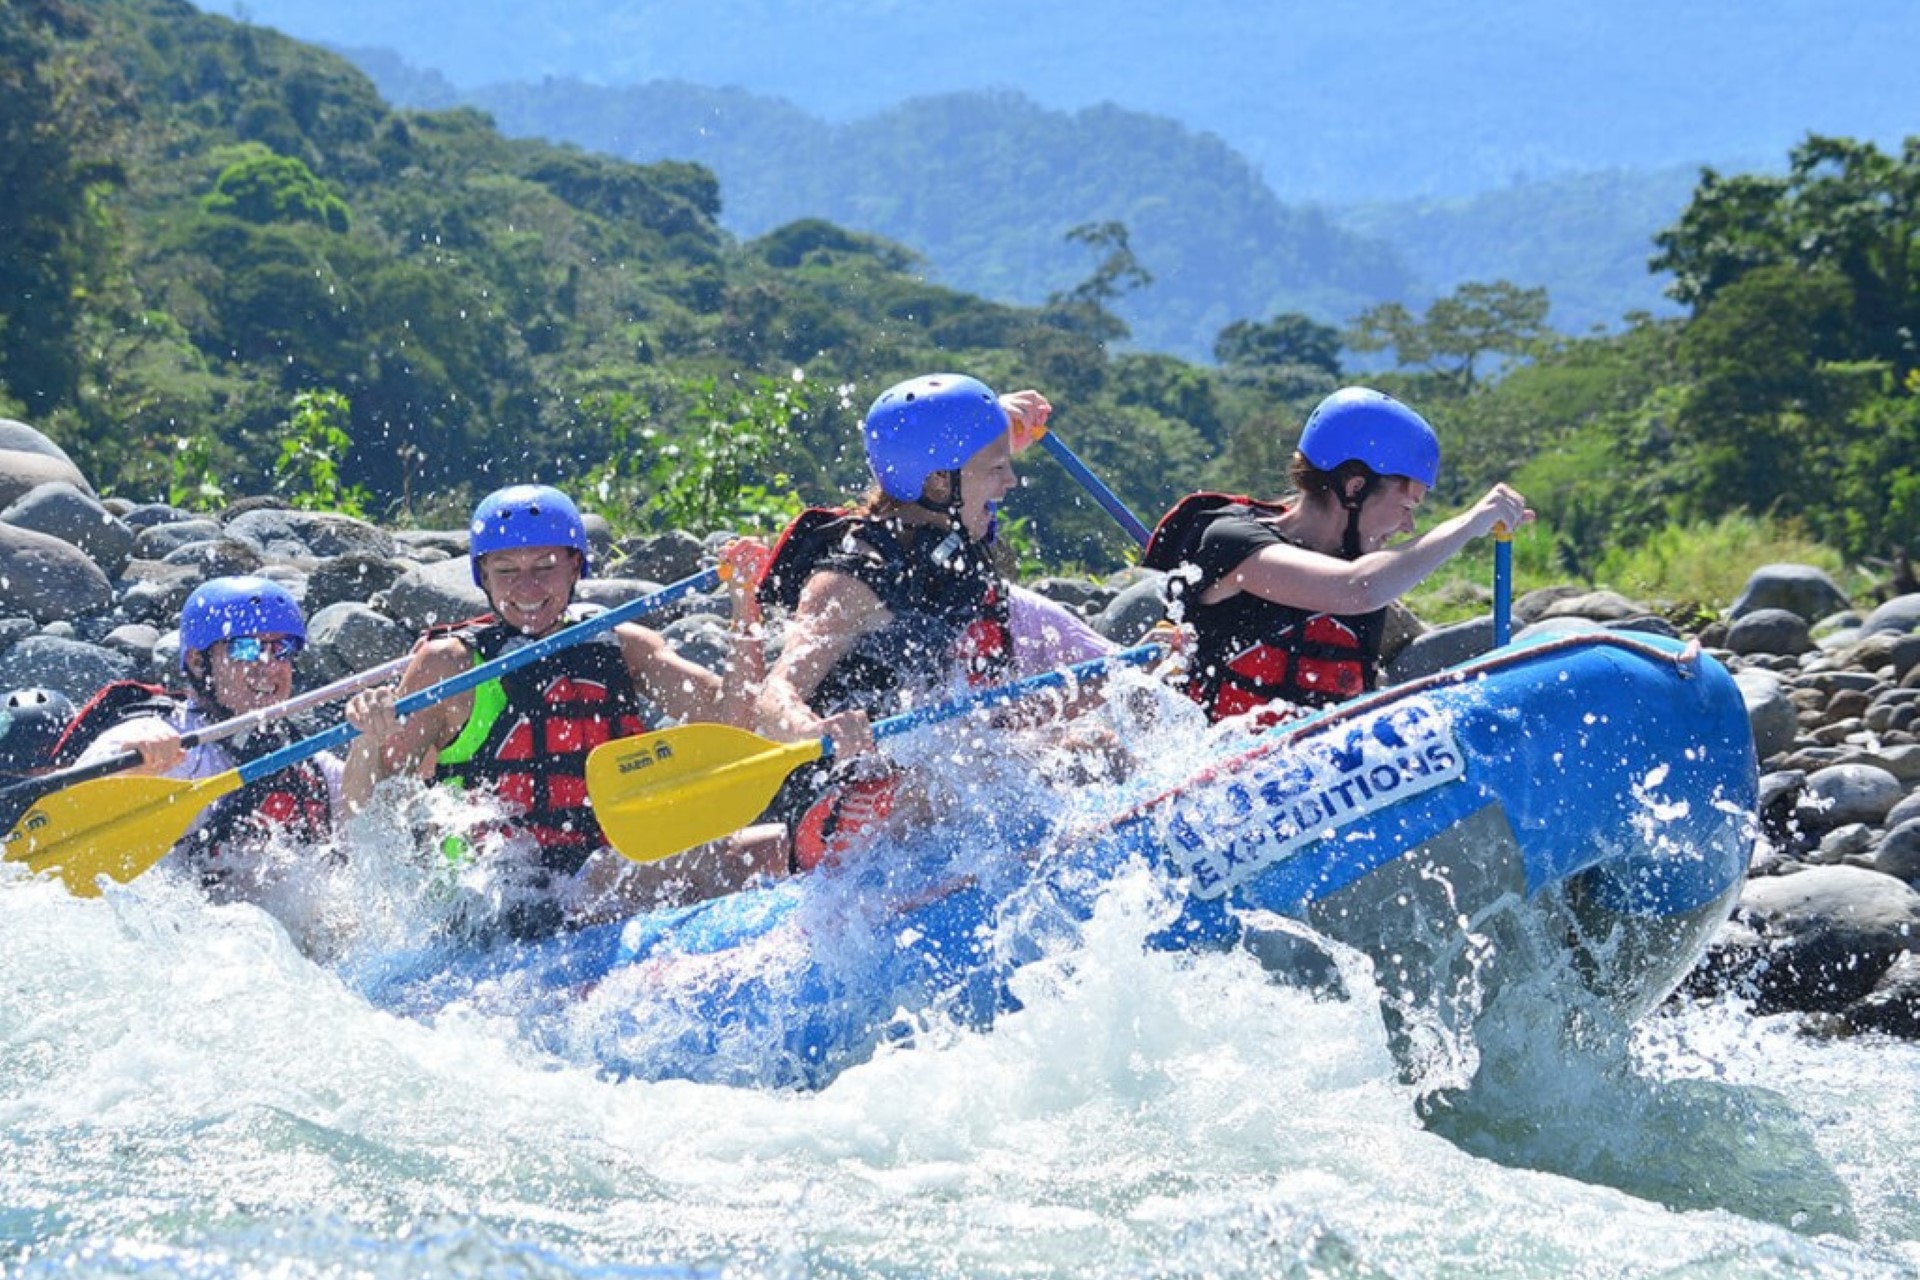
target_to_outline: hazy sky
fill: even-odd
[[[1830,0],[1339,0],[1056,0],[567,0],[246,0],[239,10],[254,21],[334,45],[386,47],[462,86],[563,74],[608,84],[672,78],[783,97],[832,120],[870,112],[911,96],[967,89],[1014,88],[1046,105],[1071,109],[1104,101],[1170,116],[1224,137],[1290,195],[1340,198],[1478,189],[1520,176],[1566,170],[1776,162],[1809,129],[1894,143],[1920,126],[1913,104],[1913,50],[1920,47],[1920,3],[1834,3]],[[234,15],[233,0],[200,0],[207,11]]]

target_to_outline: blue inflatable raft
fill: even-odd
[[[1666,997],[1694,963],[1740,890],[1755,836],[1756,760],[1742,698],[1726,669],[1696,648],[1656,636],[1597,631],[1516,644],[1460,666],[1255,735],[1223,728],[1208,733],[1206,754],[1176,776],[1073,789],[1070,803],[1037,787],[1031,805],[1007,804],[1005,796],[906,844],[867,851],[838,869],[528,945],[357,980],[377,1004],[427,1017],[455,1002],[511,1017],[543,1046],[616,1074],[774,1087],[819,1087],[887,1042],[913,1036],[934,1019],[981,1028],[1014,1005],[1007,980],[1023,964],[1070,949],[1116,875],[1148,868],[1167,899],[1153,946],[1199,950],[1244,945],[1281,968],[1299,959],[1298,939],[1367,956],[1390,1011],[1427,1010],[1458,1024],[1505,990],[1535,985],[1549,998],[1573,981],[1631,1019]]]

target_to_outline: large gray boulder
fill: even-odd
[[[463,557],[410,568],[392,586],[374,598],[371,604],[415,635],[431,627],[458,622],[488,612],[489,606],[484,594],[474,582],[469,562]]]
[[[41,484],[61,482],[70,483],[85,493],[93,494],[92,488],[81,471],[64,450],[43,433],[25,423],[10,419],[0,419],[0,509]]]
[[[1121,590],[1105,608],[1091,621],[1094,628],[1107,638],[1123,644],[1133,644],[1165,616],[1165,604],[1163,596],[1164,580],[1160,574],[1142,578]]]
[[[6,613],[27,615],[40,625],[89,616],[108,610],[114,602],[113,590],[106,575],[83,550],[62,539],[0,521],[0,591],[4,591]]]
[[[1760,1012],[1790,1009],[1836,1011],[1871,992],[1898,956],[1920,949],[1920,893],[1892,876],[1852,865],[1810,867],[1795,874],[1752,879],[1742,892],[1739,914],[1762,940],[1762,959],[1749,974]]]
[[[24,494],[44,484],[67,483],[87,492],[92,491],[79,469],[61,456],[25,450],[0,448],[0,506],[9,505]]]
[[[314,657],[310,668],[325,682],[387,663],[407,653],[416,637],[414,632],[368,606],[355,602],[341,602],[328,605],[311,614],[308,620],[309,650]]]
[[[1799,820],[1808,831],[1825,832],[1852,823],[1879,824],[1904,794],[1904,787],[1889,770],[1872,764],[1848,763],[1822,768],[1810,774],[1799,808]]]
[[[99,689],[112,681],[137,676],[144,666],[124,653],[75,640],[36,634],[23,639],[0,656],[0,690],[47,686],[62,691],[77,705],[83,704]]]
[[[69,455],[52,439],[28,424],[12,419],[0,419],[0,450],[34,453],[63,462],[70,466],[75,465]]]
[[[1807,621],[1794,611],[1769,607],[1752,611],[1732,622],[1726,635],[1726,647],[1736,654],[1747,655],[1763,654],[1796,655],[1807,652],[1815,647]]]
[[[1809,624],[1848,609],[1850,604],[1845,594],[1824,570],[1804,564],[1774,563],[1758,567],[1750,575],[1740,595],[1729,610],[1729,617],[1735,621],[1762,609],[1778,609],[1790,612]]]
[[[1892,598],[1876,607],[1862,624],[1860,630],[1863,637],[1880,632],[1911,633],[1920,630],[1920,593],[1912,593]]]
[[[267,558],[292,561],[348,556],[388,559],[397,555],[398,545],[390,534],[365,521],[338,514],[287,509],[257,508],[238,514],[224,525],[225,536],[247,544]]]
[[[1482,616],[1431,629],[1413,637],[1385,666],[1386,683],[1395,684],[1437,672],[1488,652],[1492,648],[1493,624],[1490,616]]]
[[[0,510],[0,521],[60,538],[83,550],[109,578],[117,578],[134,552],[136,532],[107,510],[91,493],[62,480],[37,486]]]

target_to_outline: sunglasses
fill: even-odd
[[[225,641],[225,652],[230,661],[245,663],[285,660],[291,662],[303,647],[302,641],[295,637],[276,637],[238,636]]]

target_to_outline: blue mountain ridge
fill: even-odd
[[[1139,346],[1203,360],[1223,324],[1294,309],[1337,324],[1379,300],[1418,306],[1464,281],[1501,279],[1550,290],[1553,325],[1569,333],[1616,325],[1629,310],[1674,311],[1646,266],[1653,235],[1683,211],[1704,155],[1724,170],[1774,168],[1809,129],[1885,139],[1900,95],[1887,91],[1888,40],[1920,32],[1920,13],[1879,6],[1841,26],[1802,0],[1696,4],[1668,14],[1638,0],[1541,12],[1503,0],[1425,5],[1359,0],[1334,12],[1282,3],[1246,13],[1206,0],[1171,15],[1130,1],[1029,10],[985,0],[938,9],[887,0],[729,0],[696,8],[673,0],[580,0],[561,24],[484,0],[470,3],[254,0],[244,16],[344,49],[401,106],[481,105],[509,134],[546,136],[637,161],[694,159],[720,176],[726,226],[747,238],[804,215],[878,233],[923,252],[936,279],[988,297],[1032,304],[1082,278],[1091,261],[1062,240],[1072,225],[1121,220],[1157,284],[1115,306]],[[1007,209],[1029,205],[1014,250],[966,225],[965,207]],[[1212,199],[1199,211],[1179,199],[1183,168]],[[951,139],[936,165],[903,135]],[[1047,156],[1044,175],[1022,174],[1024,153]]]
[[[1215,134],[1251,161],[1286,202],[1339,202],[1455,197],[1554,174],[1775,160],[1809,130],[1895,144],[1912,127],[1911,50],[1920,44],[1920,7],[1894,0],[1836,6],[1825,0],[1582,0],[1551,6],[1524,0],[1272,0],[1250,5],[1241,0],[1089,0],[1041,5],[1005,0],[577,0],[564,5],[471,0],[201,0],[208,11],[236,14],[322,44],[386,48],[464,88],[557,75],[609,86],[675,80],[780,98],[833,123],[875,113],[912,97],[1006,88],[1060,111],[1110,102]]]

